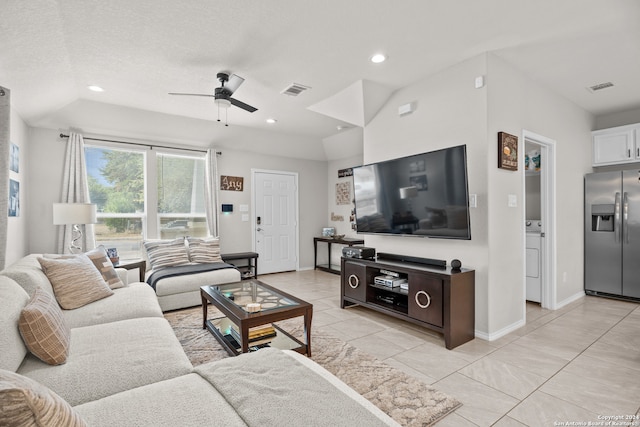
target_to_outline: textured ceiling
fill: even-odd
[[[233,96],[260,109],[252,114],[232,107],[227,114],[230,125],[269,130],[316,139],[337,134],[336,126],[348,123],[337,114],[312,112],[308,107],[328,104],[324,102],[359,81],[388,93],[461,61],[492,50],[533,78],[596,115],[640,107],[640,3],[636,0],[405,0],[393,3],[386,0],[240,0],[230,1],[208,0],[3,0],[0,24],[0,84],[12,90],[12,105],[31,126],[72,126],[64,121],[87,102],[96,102],[216,122],[217,110],[211,98],[168,96],[168,92],[212,93],[218,85],[215,74],[226,69],[247,79]],[[279,93],[292,82],[312,87],[296,98]],[[610,80],[617,86],[593,95],[584,87]],[[367,59],[378,50],[387,53],[390,59],[382,64],[372,64]],[[103,86],[105,93],[92,93],[86,87],[91,84]],[[276,117],[277,125],[266,125],[265,118]],[[372,114],[358,111],[360,118]],[[225,129],[217,123],[216,133]]]

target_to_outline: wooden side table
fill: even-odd
[[[127,270],[139,269],[139,282],[145,282],[146,265],[146,261],[142,259],[138,260],[124,260],[120,261],[113,266],[119,268],[123,268]]]
[[[332,266],[331,259],[331,244],[337,244],[349,246],[365,244],[363,239],[350,238],[342,237],[344,238],[322,237],[314,237],[314,269],[318,269],[324,271],[336,274],[340,274],[340,266],[338,265]],[[328,251],[328,261],[327,265],[318,265],[317,260],[317,248],[318,242],[326,242]]]
[[[241,273],[242,279],[254,278],[254,279],[258,277],[258,258],[259,254],[254,252],[243,252],[241,253],[237,253],[221,254],[221,257],[224,262],[232,265],[238,269]],[[236,261],[239,260],[244,260],[247,262],[243,263],[230,262],[232,261]]]

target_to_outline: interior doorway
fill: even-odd
[[[556,184],[555,163],[556,141],[526,130],[523,131],[525,167],[523,169],[524,178],[523,180],[525,199],[524,207],[525,229],[524,267],[525,275],[523,282],[525,298],[523,304],[529,299],[540,303],[542,308],[556,309],[556,213],[555,193]]]
[[[252,219],[252,232],[253,250],[259,254],[259,262],[261,274],[298,270],[298,173],[261,170],[252,170],[252,198],[253,202]]]

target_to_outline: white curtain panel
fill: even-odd
[[[10,148],[10,90],[0,86],[0,183],[0,270],[5,268],[8,232],[8,211],[9,207],[8,203],[9,195],[9,170]]]
[[[210,236],[218,237],[219,233],[218,200],[219,179],[217,161],[217,153],[215,149],[208,149],[206,155],[206,182],[205,197],[207,225],[208,225]]]
[[[60,203],[86,203],[90,202],[87,174],[84,150],[84,143],[82,135],[74,132],[70,132],[66,148],[63,182]],[[58,244],[57,249],[58,253],[68,253],[70,244],[72,240],[72,225],[60,225],[58,232]],[[95,248],[95,242],[94,227],[91,223],[86,225],[80,225],[83,235],[82,241],[79,243],[85,251]]]

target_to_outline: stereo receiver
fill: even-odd
[[[370,259],[375,259],[375,248],[366,247],[362,246],[349,246],[347,247],[343,247],[342,251],[342,255],[349,258]]]
[[[388,276],[378,276],[374,277],[374,284],[389,287],[398,287],[407,282],[407,279],[404,279],[387,275]]]

